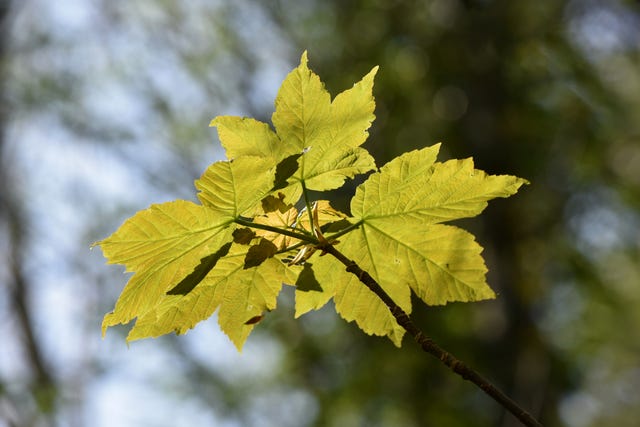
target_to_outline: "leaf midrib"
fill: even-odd
[[[452,278],[457,282],[463,284],[469,288],[475,290],[476,288],[467,282],[460,279],[455,276],[449,271],[438,264],[420,254],[417,250],[390,235],[379,228],[365,221],[362,228],[366,236],[366,232],[365,229],[367,226],[376,231],[387,238],[395,242],[400,246],[405,248],[420,258],[424,260],[431,265],[435,266],[439,270],[443,272],[448,276]],[[412,272],[417,279],[418,277],[412,267]],[[367,244],[369,253],[371,254],[371,250]],[[434,226],[438,226],[438,224],[434,224]],[[375,266],[375,262],[371,264]]]

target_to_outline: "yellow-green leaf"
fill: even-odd
[[[302,155],[302,151],[295,145],[281,141],[277,134],[273,132],[268,124],[260,122],[254,119],[231,116],[219,116],[212,120],[210,125],[217,128],[219,137],[228,157],[233,160],[247,156],[261,158],[264,163],[274,170],[275,175],[270,187],[271,193],[279,194],[290,204],[295,204],[299,199],[302,193],[301,186],[290,186],[287,181],[296,171],[298,167],[297,159]]]
[[[275,100],[275,111],[272,117],[272,121],[281,140],[296,147],[301,151],[309,146],[326,144],[331,138],[332,117],[330,113],[331,105],[331,99],[319,77],[308,68],[306,52],[302,55],[300,65],[288,74],[281,86]]]
[[[384,221],[391,217],[398,227],[410,227],[417,222],[436,223],[478,215],[487,205],[488,200],[498,197],[507,197],[516,193],[520,186],[528,182],[524,179],[507,175],[489,175],[482,171],[474,168],[473,159],[451,160],[443,163],[435,162],[440,144],[406,153],[396,158],[381,168],[380,172],[371,175],[363,185],[359,186],[351,203],[352,215],[357,219],[365,219],[370,224],[379,220]]]
[[[257,266],[247,268],[246,259],[250,246],[234,244],[226,255],[219,260],[215,266],[197,286],[185,295],[177,294],[165,294],[157,305],[138,319],[129,334],[128,340],[135,340],[148,337],[155,337],[173,332],[180,334],[185,333],[201,321],[209,317],[218,309],[218,321],[221,328],[230,338],[240,351],[254,325],[250,320],[276,308],[276,300],[284,282],[290,277],[286,271],[287,266],[272,257]]]
[[[114,311],[106,315],[103,322],[103,332],[110,326],[122,323],[127,323],[135,317],[143,314],[155,306],[167,290],[174,286],[191,273],[203,258],[218,251],[225,243],[231,240],[231,226],[232,218],[219,212],[187,201],[177,201],[153,205],[149,209],[141,211],[125,222],[114,234],[98,243],[110,264],[124,264],[128,272],[135,272],[127,284],[116,304]]]
[[[255,156],[267,159],[277,168],[277,182],[272,192],[282,194],[288,203],[295,204],[302,193],[302,185],[309,189],[321,191],[339,188],[346,179],[375,169],[375,161],[367,151],[360,146],[368,137],[368,129],[375,117],[373,113],[375,106],[372,90],[377,67],[351,88],[341,93],[332,101],[319,77],[308,68],[306,51],[302,56],[300,65],[287,76],[278,93],[275,103],[275,111],[272,117],[276,133],[266,124],[253,119],[230,116],[221,116],[212,120],[210,125],[216,127],[222,144],[229,158],[237,159],[246,156]]]
[[[242,156],[255,156],[273,159],[275,164],[290,155],[295,154],[298,150],[296,146],[282,141],[280,139],[268,124],[259,121],[251,118],[245,118],[233,116],[219,116],[212,120],[210,125],[217,128],[219,137],[229,159],[233,159]]]
[[[341,247],[346,255],[353,257],[362,252],[367,254],[359,266],[368,271],[394,299],[402,307],[400,290],[409,287],[427,304],[444,304],[451,301],[472,301],[495,297],[485,280],[486,268],[481,255],[482,249],[470,234],[455,227],[438,224],[445,221],[478,215],[487,205],[488,200],[498,197],[507,197],[515,193],[527,180],[507,175],[490,175],[474,168],[472,159],[435,162],[439,145],[407,153],[393,160],[368,178],[357,190],[351,204],[354,223],[360,223],[359,227]]]
[[[128,271],[135,272],[127,284],[116,304],[114,311],[106,315],[103,322],[103,332],[110,326],[128,322],[152,309],[167,291],[178,284],[194,273],[205,258],[214,254],[224,245],[232,240],[233,220],[244,215],[250,216],[261,210],[261,200],[272,188],[276,171],[267,160],[253,156],[244,156],[233,161],[217,162],[210,166],[195,184],[200,191],[198,195],[204,206],[181,200],[154,206],[138,213],[126,222],[111,236],[98,243],[110,263],[124,264]]]
[[[370,274],[393,300],[407,313],[411,313],[411,290],[428,305],[444,304],[451,301],[476,301],[496,296],[484,280],[487,270],[481,255],[482,249],[471,234],[456,227],[439,224],[444,221],[478,215],[486,206],[488,200],[497,197],[508,197],[527,181],[513,176],[492,176],[474,168],[472,159],[436,162],[439,145],[405,154],[391,161],[359,186],[351,203],[352,214],[351,223],[359,227],[340,238],[336,248]],[[347,320],[353,320],[367,333],[388,336],[396,345],[400,344],[403,333],[382,301],[354,276],[343,269],[337,269],[327,260],[313,256],[307,260],[296,294],[296,316],[321,307],[333,296],[337,312]]]
[[[427,304],[438,305],[453,301],[473,301],[494,298],[495,294],[486,283],[485,276],[487,270],[481,255],[482,249],[470,233],[453,226],[418,223],[410,228],[398,227],[391,221],[371,225],[366,223],[352,233],[339,248],[346,255],[352,257],[362,253],[359,266],[369,272],[393,299],[399,305],[407,312],[411,311],[410,301],[408,293],[410,288]]]
[[[294,225],[298,216],[298,210],[294,207],[290,207],[289,209],[282,211],[278,209],[268,212],[265,214],[254,218],[254,222],[258,224],[271,226],[280,228],[281,229],[291,229]],[[257,229],[255,234],[269,240],[280,250],[282,250],[293,244],[297,243],[299,241],[292,237],[279,233],[267,230]]]
[[[336,260],[328,256],[321,257],[314,255],[304,266],[296,284],[296,307],[295,316],[298,317],[312,310],[320,309],[333,297],[336,310],[346,321],[355,321],[359,328],[371,335],[388,336],[396,346],[400,346],[404,332],[381,299],[360,282],[357,277],[346,271],[344,266],[336,264]],[[405,311],[410,312],[411,307],[409,289],[405,284],[405,288],[393,287],[387,290],[393,294],[394,299]],[[358,251],[352,259],[359,265],[371,267],[371,263],[367,262],[368,256],[364,251]],[[353,232],[344,237],[344,242],[338,245],[339,251],[353,239]]]
[[[308,68],[306,51],[302,56],[300,65],[287,76],[280,89],[276,98],[276,107],[272,119],[279,137],[285,144],[296,146],[303,155],[298,159],[299,169],[289,182],[295,185],[304,181],[307,188],[320,191],[338,188],[344,183],[345,179],[375,169],[375,162],[365,149],[358,148],[368,137],[367,131],[375,117],[373,113],[375,105],[372,93],[373,81],[377,66],[352,88],[343,92],[332,101],[319,77]]]
[[[305,190],[325,191],[341,187],[347,178],[376,169],[374,160],[362,146],[374,117],[373,81],[378,67],[373,68],[361,81],[332,99],[319,77],[308,68],[306,51],[299,64],[286,78],[277,95],[272,119],[275,129],[254,119],[224,116],[212,120],[229,160],[213,163],[195,183],[201,205],[183,201],[154,205],[126,221],[113,235],[99,243],[110,263],[121,263],[133,274],[112,312],[105,316],[102,329],[138,318],[128,338],[135,339],[172,332],[183,333],[218,310],[220,327],[240,349],[257,321],[275,307],[277,295],[283,283],[296,284],[296,316],[321,307],[333,297],[337,312],[348,321],[355,321],[364,332],[388,337],[399,347],[404,333],[382,300],[332,258],[321,254],[329,242],[369,273],[402,309],[410,314],[412,290],[426,304],[444,304],[451,301],[473,301],[495,297],[485,280],[487,270],[481,255],[482,249],[471,234],[442,222],[478,215],[492,198],[512,196],[526,180],[508,175],[490,175],[475,168],[471,159],[436,162],[439,145],[406,153],[390,162],[359,186],[351,202],[351,218],[337,211],[325,201],[304,204],[313,210],[299,212],[294,206]]]
[[[233,160],[217,162],[208,167],[199,180],[194,183],[199,192],[198,198],[204,205],[220,211],[234,218],[241,216],[252,217],[261,211],[261,201],[273,188],[275,177],[275,168],[268,159],[252,156],[244,156]]]

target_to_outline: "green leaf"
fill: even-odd
[[[259,239],[259,243],[250,247],[245,257],[244,269],[254,267],[261,265],[265,261],[275,255],[278,249],[275,244],[268,240],[263,238]]]
[[[368,137],[367,131],[375,117],[373,113],[375,104],[372,93],[373,80],[377,71],[377,66],[352,88],[343,92],[332,101],[319,77],[308,68],[306,52],[302,55],[300,65],[287,76],[278,93],[275,103],[276,107],[272,119],[280,140],[289,145],[296,146],[300,152],[305,151],[298,161],[301,166],[291,182],[304,182],[308,189],[321,191],[339,188],[346,179],[375,169],[375,162],[365,149],[358,148]]]
[[[196,183],[203,206],[182,200],[158,205],[153,205],[125,222],[112,236],[98,243],[110,263],[124,264],[128,271],[135,272],[126,286],[116,304],[114,311],[106,315],[103,322],[103,333],[110,326],[128,322],[152,309],[168,290],[194,288],[220,260],[214,256],[233,239],[234,220],[244,215],[251,215],[262,210],[261,200],[272,188],[276,169],[266,160],[253,156],[244,156],[233,161],[216,162],[210,166]],[[257,258],[253,258],[248,262],[256,264],[262,255],[257,251]]]
[[[375,225],[365,224],[349,235],[340,248],[346,256],[354,257],[361,253],[359,266],[370,273],[393,299],[399,305],[407,312],[411,311],[409,289],[413,290],[425,303],[432,305],[439,305],[454,301],[473,301],[494,298],[495,294],[486,283],[485,276],[487,269],[481,256],[482,248],[475,241],[471,234],[454,226],[417,223],[413,228],[399,228],[390,222],[379,222]]]
[[[306,51],[299,64],[286,78],[276,98],[272,119],[276,132],[268,125],[252,119],[224,115],[213,120],[229,160],[213,163],[195,183],[201,205],[181,200],[152,206],[128,219],[113,235],[98,243],[110,263],[125,264],[127,271],[134,272],[112,311],[104,317],[103,329],[138,318],[127,339],[136,339],[173,332],[183,333],[218,310],[219,325],[239,349],[264,313],[274,309],[282,283],[296,284],[296,317],[323,306],[333,297],[337,312],[348,321],[355,321],[364,332],[388,337],[399,347],[404,332],[381,299],[331,257],[321,256],[329,243],[368,272],[404,311],[410,314],[412,292],[428,304],[444,304],[451,301],[473,301],[495,297],[485,280],[487,269],[481,256],[482,248],[468,232],[442,222],[478,215],[492,198],[512,196],[526,181],[509,175],[489,175],[475,168],[471,159],[436,162],[439,145],[407,153],[389,162],[358,187],[350,205],[352,218],[334,209],[324,200],[311,203],[305,193],[305,208],[300,212],[293,206],[307,190],[325,191],[341,187],[346,179],[376,169],[374,160],[362,147],[374,117],[373,83],[377,66],[355,85],[332,99],[318,76],[308,68]]]
[[[285,195],[287,202],[294,205],[302,193],[302,185],[309,189],[321,191],[339,188],[346,179],[375,169],[375,161],[367,151],[359,146],[368,138],[368,129],[375,117],[373,113],[375,106],[372,90],[377,67],[351,88],[341,93],[332,101],[319,77],[308,68],[306,51],[302,56],[300,65],[287,76],[278,93],[275,103],[276,108],[272,118],[276,133],[266,124],[253,119],[228,116],[221,116],[212,120],[210,125],[217,127],[221,142],[229,158],[239,159],[244,156],[255,156],[270,160],[278,169],[279,175],[274,191]]]
[[[365,220],[370,224],[392,218],[396,222],[396,226],[412,226],[417,223],[436,223],[478,215],[486,208],[488,200],[498,197],[508,197],[516,193],[520,186],[528,182],[524,179],[507,175],[488,175],[483,171],[474,169],[473,159],[451,160],[444,163],[434,162],[441,144],[406,153],[385,165],[378,173],[371,175],[363,185],[359,186],[351,203],[352,215],[358,220]]]
[[[263,215],[254,218],[254,223],[264,225],[275,227],[282,229],[292,229],[298,217],[298,212],[296,208],[288,205],[288,209],[275,209],[270,211]],[[289,246],[299,242],[298,239],[272,231],[262,230],[258,230],[256,230],[256,234],[265,238],[272,242],[278,250],[283,250]]]
[[[478,215],[487,205],[487,201],[496,197],[508,197],[527,181],[513,176],[492,176],[474,168],[472,159],[435,162],[439,145],[404,154],[393,160],[368,178],[357,190],[351,204],[353,217],[349,220],[358,228],[341,238],[336,248],[369,273],[405,312],[411,313],[411,290],[427,304],[436,305],[454,301],[474,301],[496,297],[485,281],[487,269],[481,256],[482,248],[475,241],[472,235],[456,227],[439,224],[444,221]],[[381,300],[354,277],[329,266],[321,258],[311,258],[313,276],[320,286],[309,290],[298,290],[296,294],[296,316],[321,307],[332,297],[341,316],[347,320],[353,320],[367,333],[388,336],[396,345],[400,344],[402,333]]]
[[[232,240],[232,217],[187,201],[177,201],[153,205],[149,209],[141,211],[124,223],[114,234],[98,243],[110,264],[124,264],[128,272],[135,272],[127,284],[117,302],[114,311],[106,315],[103,322],[103,333],[111,326],[129,321],[153,308],[168,290],[174,287],[193,272],[205,257],[215,253],[226,243]]]
[[[155,337],[173,332],[180,334],[185,333],[201,321],[208,318],[219,308],[218,321],[222,330],[227,334],[239,351],[256,324],[248,322],[267,311],[275,309],[277,297],[282,287],[283,282],[290,281],[291,276],[284,264],[273,258],[266,259],[260,265],[247,268],[246,258],[251,246],[233,244],[227,255],[220,259],[215,266],[193,290],[185,295],[166,294],[154,308],[140,316],[126,339],[133,340],[149,337]]]
[[[178,295],[185,295],[192,291],[206,276],[215,266],[220,259],[228,254],[231,244],[230,242],[225,244],[215,253],[207,256],[202,259],[199,265],[195,267],[194,271],[182,280],[174,287],[166,292],[167,294]],[[235,242],[235,233],[240,230],[237,230],[233,232]]]
[[[252,156],[244,156],[234,160],[217,162],[208,167],[199,180],[194,183],[199,192],[198,197],[203,205],[210,207],[234,218],[242,216],[251,217],[262,211],[261,200],[271,192],[274,184],[276,170],[268,159]]]
[[[210,126],[216,127],[218,132],[219,138],[228,158],[232,159],[244,156],[255,156],[274,159],[277,162],[298,151],[296,146],[283,143],[269,125],[251,118],[244,118],[233,116],[220,116],[215,118],[210,122]]]
[[[243,158],[243,156],[258,157],[271,167],[275,168],[275,176],[270,189],[272,193],[281,193],[286,200],[292,204],[296,203],[302,193],[300,186],[294,186],[288,187],[287,181],[298,169],[297,159],[302,155],[302,151],[297,146],[281,141],[277,134],[272,131],[268,124],[260,122],[254,119],[231,116],[218,116],[210,122],[210,126],[216,127],[222,145],[225,149],[228,158],[233,159]]]
[[[360,242],[353,245],[352,251],[366,250],[370,255],[373,272],[391,287],[393,281],[381,278],[387,273],[391,280],[395,276],[411,284],[418,295],[428,304],[441,304],[451,301],[468,301],[494,297],[484,280],[486,269],[480,255],[481,249],[469,234],[454,227],[439,225],[440,222],[478,215],[487,205],[488,200],[498,197],[507,197],[515,193],[526,181],[520,178],[504,175],[489,175],[474,168],[472,159],[448,161],[444,163],[435,162],[439,145],[407,153],[391,161],[358,188],[351,204],[354,220],[363,223],[355,235],[360,235]],[[380,253],[386,254],[386,261],[374,259]]]
[[[304,266],[296,284],[296,318],[310,311],[320,309],[333,297],[336,310],[342,318],[348,321],[355,321],[364,332],[371,335],[387,336],[399,347],[405,330],[399,326],[389,310],[379,297],[362,284],[355,276],[336,264],[336,260],[328,256],[322,257],[314,255]],[[364,260],[362,251],[359,257],[352,259],[359,264]],[[401,301],[405,309],[410,309],[410,301],[408,307],[406,301]],[[345,236],[349,240],[352,234]],[[344,246],[340,243],[339,250]],[[398,300],[393,299],[399,304]]]

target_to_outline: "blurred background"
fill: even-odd
[[[401,350],[382,338],[370,337],[340,319],[330,306],[294,321],[292,290],[283,291],[278,306],[251,335],[241,355],[218,329],[215,316],[187,334],[125,344],[126,328],[112,330],[101,340],[101,316],[111,310],[127,279],[121,266],[106,266],[99,249],[89,250],[91,243],[109,235],[128,217],[149,205],[177,198],[195,199],[193,182],[208,164],[223,157],[215,131],[207,125],[215,115],[247,115],[268,122],[279,84],[308,48],[311,68],[319,74],[333,95],[351,86],[375,65],[381,65],[374,89],[377,117],[366,145],[380,165],[405,151],[443,141],[441,158],[474,156],[478,169],[527,177],[532,183],[510,199],[494,201],[481,217],[458,223],[478,235],[490,271],[488,279],[499,298],[488,302],[431,307],[416,303],[413,318],[436,341],[500,386],[547,426],[638,426],[640,411],[640,3],[632,1],[384,0],[159,1],[85,0],[0,0],[0,426],[454,426],[515,426],[519,423],[473,385],[460,379],[406,338]],[[356,182],[337,195],[346,204]]]

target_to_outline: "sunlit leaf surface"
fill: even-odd
[[[334,209],[327,200],[309,201],[307,190],[325,191],[341,187],[347,178],[375,170],[374,160],[362,146],[374,117],[373,82],[377,67],[351,88],[332,99],[317,75],[308,68],[306,52],[299,66],[287,76],[277,95],[272,119],[275,131],[267,124],[248,118],[222,116],[212,120],[229,159],[213,163],[195,183],[201,205],[181,200],[152,206],[128,219],[113,235],[99,243],[110,263],[124,264],[133,274],[112,311],[104,317],[103,328],[137,319],[127,339],[154,337],[173,332],[182,334],[217,311],[220,327],[240,350],[252,330],[276,305],[276,298],[284,283],[296,286],[296,317],[322,307],[333,298],[337,312],[347,321],[354,321],[365,333],[389,337],[399,347],[404,333],[382,300],[334,258],[321,253],[330,243],[370,274],[402,309],[410,313],[412,292],[427,304],[444,304],[451,301],[475,301],[495,297],[485,280],[487,270],[481,255],[482,249],[470,233],[442,222],[479,215],[491,199],[513,195],[526,181],[512,176],[487,174],[475,168],[471,159],[436,162],[439,145],[409,152],[388,163],[359,186],[351,202],[351,217]],[[304,207],[294,206],[304,194]]]

